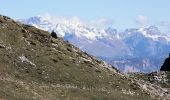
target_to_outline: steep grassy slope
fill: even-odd
[[[149,100],[163,98],[159,95],[156,95],[143,90],[141,86],[134,80],[122,74],[115,69],[103,62],[81,51],[77,48],[59,38],[55,39],[55,38],[50,37],[49,33],[35,28],[30,26],[20,24],[15,22],[9,18],[4,16],[0,16],[0,99],[23,100],[33,100],[31,99],[40,100],[54,100],[58,99],[79,100],[91,100],[89,99],[98,100],[108,100],[106,99],[115,100]]]

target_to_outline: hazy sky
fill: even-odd
[[[107,19],[113,22],[113,26],[114,26],[121,29],[132,27],[150,25],[154,25],[154,24],[162,26],[170,26],[169,21],[170,23],[170,0],[26,0],[0,0],[0,12],[1,14],[9,16],[16,19],[17,18],[27,18],[33,16],[47,14],[47,13],[52,15],[61,16],[76,16],[81,18],[82,19],[86,20]]]

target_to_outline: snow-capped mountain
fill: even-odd
[[[153,26],[152,26],[145,28],[141,28],[127,29],[123,32],[119,32],[115,29],[109,27],[109,28],[105,29],[93,27],[89,25],[84,23],[78,19],[76,18],[69,18],[47,17],[39,16],[37,17],[32,17],[28,19],[20,20],[19,21],[23,23],[31,25],[44,30],[51,31],[49,32],[54,31],[60,36],[67,40],[76,46],[80,48],[88,53],[98,57],[112,64],[122,71],[127,72],[141,71],[142,72],[149,72],[153,71],[158,70],[162,63],[164,58],[169,54],[170,50],[170,35],[161,33],[157,27]]]

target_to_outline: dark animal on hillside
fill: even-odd
[[[52,30],[51,35],[53,38],[58,38],[57,34],[53,31]]]

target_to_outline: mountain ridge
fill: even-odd
[[[18,20],[26,24],[32,25],[38,28],[43,29],[50,32],[54,30],[57,34],[57,35],[62,37],[66,40],[78,47],[82,50],[103,60],[115,66],[120,70],[124,72],[128,72],[126,70],[127,68],[132,69],[137,69],[137,71],[142,72],[151,72],[159,70],[159,68],[163,62],[162,58],[163,59],[166,58],[166,57],[170,50],[170,35],[161,33],[157,27],[153,26],[152,26],[145,28],[138,28],[128,29],[123,32],[119,32],[115,29],[111,28],[105,29],[103,29],[87,26],[76,20],[75,22],[70,19],[64,19],[60,21],[57,20],[60,20],[52,16],[52,19],[44,17],[38,16],[40,17],[31,17],[33,18],[22,20]],[[136,64],[140,63],[142,62],[132,62],[136,59],[139,59],[140,57],[140,61],[144,60],[148,61],[148,64],[142,63],[142,67]],[[117,63],[120,62],[125,61],[126,60],[134,63]],[[144,69],[147,67],[151,67],[147,69],[149,70]],[[150,65],[151,66],[144,66],[146,65]],[[138,66],[133,66],[131,65],[136,65]],[[149,57],[149,62],[148,60]],[[158,63],[156,62],[159,61]]]

